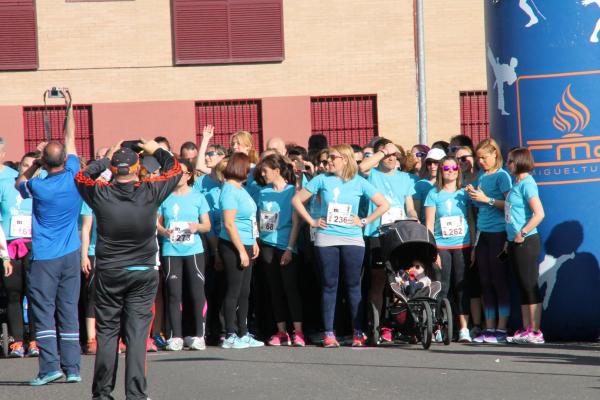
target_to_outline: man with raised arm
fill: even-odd
[[[163,173],[159,176],[138,181],[139,155],[129,148],[121,148],[121,143],[115,144],[104,158],[94,161],[75,177],[80,194],[96,215],[97,231],[96,254],[96,293],[95,306],[97,349],[92,389],[93,399],[102,400],[114,399],[111,394],[115,386],[119,335],[122,328],[127,351],[126,356],[125,391],[127,400],[147,400],[146,365],[146,341],[153,315],[152,308],[159,282],[158,267],[158,247],[156,237],[156,218],[158,207],[174,189],[181,178],[182,170],[177,161],[169,151],[164,150],[156,141],[141,141],[140,146],[146,155],[153,155],[160,165]],[[111,170],[113,178],[112,184],[95,180],[107,167]]]
[[[35,319],[35,338],[40,351],[38,376],[29,383],[33,386],[43,385],[62,378],[66,372],[67,382],[80,382],[80,355],[78,309],[78,303],[80,288],[80,244],[77,223],[81,206],[81,200],[74,182],[74,177],[80,168],[75,145],[75,134],[71,96],[68,90],[60,90],[66,101],[65,144],[53,140],[43,148],[41,161],[36,160],[31,167],[23,172],[17,179],[15,186],[24,198],[32,198],[32,259],[29,273],[27,277],[28,297]],[[44,179],[32,178],[35,172],[43,166],[49,174]]]

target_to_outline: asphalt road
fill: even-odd
[[[210,346],[206,351],[148,354],[149,394],[153,400],[174,399],[181,400],[194,399],[324,399],[363,400],[386,399],[514,399],[600,399],[600,343],[530,346],[461,345],[454,343],[448,346],[434,344],[428,352],[415,345],[401,345],[392,347],[355,349],[350,348],[324,349],[319,347],[295,348],[267,348],[236,350],[225,350]],[[82,356],[82,384],[55,383],[41,387],[29,387],[24,383],[37,372],[37,359],[0,359],[0,400],[42,399],[46,400],[89,399],[94,356]],[[124,399],[122,367],[114,394],[116,399]],[[120,355],[120,366],[124,367],[124,355]]]

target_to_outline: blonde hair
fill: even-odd
[[[256,151],[254,148],[254,143],[252,135],[249,131],[239,130],[232,135],[230,139],[230,144],[232,148],[235,140],[240,144],[249,148],[248,154],[251,163],[256,163],[258,160],[258,156]]]
[[[222,183],[225,179],[223,173],[226,168],[228,164],[229,158],[225,157],[217,164],[214,168],[215,175],[218,181]]]
[[[496,170],[500,169],[503,165],[503,159],[500,148],[498,144],[495,140],[490,138],[491,139],[486,139],[482,141],[477,145],[476,152],[482,150],[488,153],[496,153],[496,161],[492,169]]]
[[[329,147],[328,151],[330,155],[332,151],[338,152],[347,162],[342,172],[341,177],[344,181],[348,181],[355,177],[358,171],[358,166],[354,158],[354,151],[350,145],[344,144],[340,144]]]

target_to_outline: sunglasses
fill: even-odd
[[[419,158],[422,158],[426,156],[428,154],[425,152],[419,152],[415,153],[415,156]]]
[[[329,155],[328,158],[329,160],[334,161],[339,158],[340,159],[344,158],[342,156],[334,155]]]
[[[466,162],[468,159],[474,157],[471,155],[464,155],[466,156],[462,156],[457,159],[461,162]]]
[[[319,163],[319,165],[328,166],[328,160],[320,160]]]
[[[447,171],[458,171],[459,169],[458,165],[448,166],[449,165],[445,165],[442,167],[443,171],[449,172]]]
[[[221,155],[219,156],[225,155],[221,152],[214,151],[210,151],[205,154],[210,157],[214,157],[216,155]]]

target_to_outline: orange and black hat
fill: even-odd
[[[128,148],[121,148],[113,154],[111,161],[111,171],[116,175],[128,175],[135,172],[139,162],[139,158],[137,154],[132,150]]]

